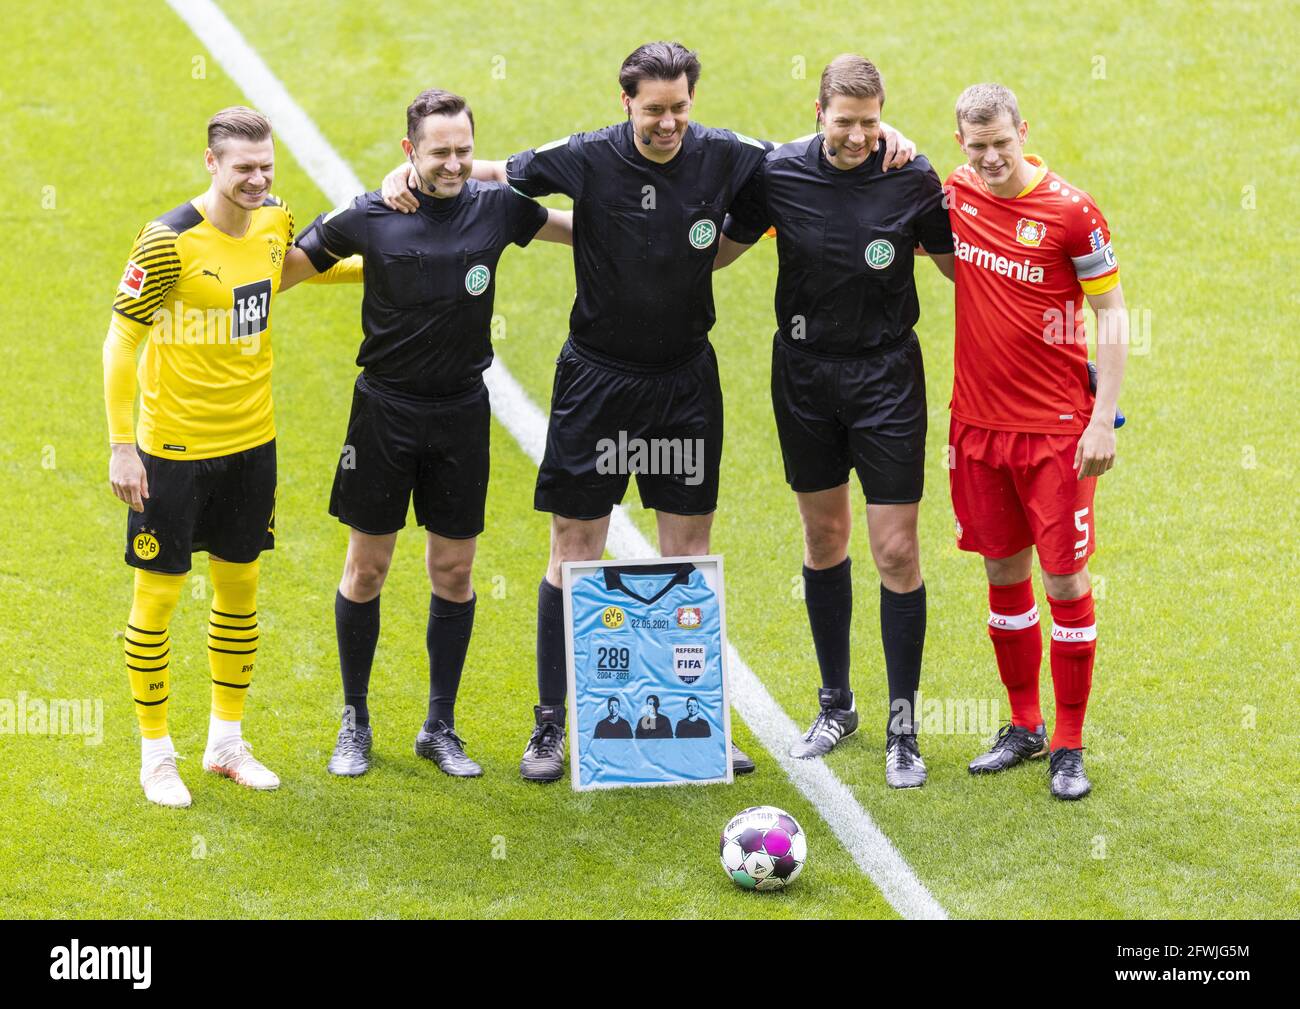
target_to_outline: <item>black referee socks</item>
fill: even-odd
[[[927,612],[925,584],[912,592],[894,593],[881,584],[880,599],[881,636],[890,694],[889,731],[912,733],[916,732],[916,715],[914,708],[920,681]]]
[[[824,688],[839,688],[847,706],[851,701],[850,678],[850,629],[852,610],[851,558],[833,567],[819,570],[803,567],[805,596],[814,646]]]
[[[372,664],[380,629],[380,596],[366,603],[353,602],[336,591],[335,612],[337,641],[345,704],[353,708],[356,727],[369,726],[367,696]]]
[[[454,708],[474,621],[476,595],[466,602],[453,602],[431,593],[426,643],[429,657],[430,685],[427,718],[424,728],[426,732],[436,732],[441,721],[454,728]]]
[[[567,671],[563,616],[563,594],[561,589],[552,585],[544,577],[539,585],[537,643],[536,648],[539,703],[544,706],[564,705],[567,692]]]

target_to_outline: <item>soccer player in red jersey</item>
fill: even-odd
[[[989,582],[989,627],[1000,675],[1010,697],[1011,718],[988,751],[970,762],[971,773],[995,772],[1050,753],[1050,791],[1060,799],[1079,799],[1091,790],[1082,762],[1082,729],[1092,678],[1097,635],[1087,562],[1095,547],[1095,479],[1113,466],[1116,452],[1114,418],[1127,353],[1127,318],[1108,223],[1090,195],[1049,170],[1041,160],[1024,152],[1027,130],[1013,93],[998,84],[967,87],[958,100],[956,138],[969,161],[952,172],[946,185],[955,247],[956,323],[954,389],[951,403],[950,480],[959,548],[983,554]],[[1056,723],[1049,742],[1038,700],[1042,639],[1031,577],[1031,551],[1036,547],[1052,617],[1050,665],[1056,701]],[[1092,392],[1082,302],[1085,297],[1098,317],[1097,384]]]

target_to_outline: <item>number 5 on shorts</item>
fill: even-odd
[[[1090,530],[1085,518],[1091,509],[1086,507],[1079,510],[1074,513],[1074,520],[1075,528],[1083,534],[1081,539],[1074,544],[1074,549],[1077,551],[1085,550],[1089,542]]]

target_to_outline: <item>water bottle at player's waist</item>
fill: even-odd
[[[1095,395],[1098,384],[1098,373],[1096,365],[1090,360],[1088,364],[1090,391]],[[1117,406],[1114,419],[1114,427],[1117,429],[1125,425],[1126,418],[1122,411]]]

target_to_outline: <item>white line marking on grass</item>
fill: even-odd
[[[821,761],[800,761],[786,755],[786,749],[799,730],[732,646],[729,651],[733,703],[740,715],[808,801],[814,805],[859,866],[874,881],[891,905],[906,918],[947,918],[945,912],[843,782]],[[367,189],[227,17],[211,0],[166,0],[254,104],[271,119],[277,135],[335,206]],[[542,461],[547,419],[498,358],[484,376],[491,394],[493,411],[535,465]],[[609,534],[609,553],[623,559],[651,557],[657,553],[620,506],[613,513]]]

